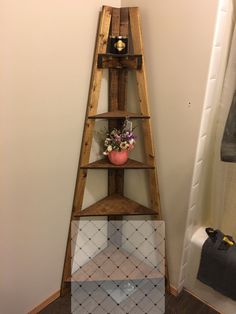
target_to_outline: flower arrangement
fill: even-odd
[[[105,152],[104,150],[103,154],[105,155],[109,155],[109,153],[113,151],[117,151],[120,152],[125,150],[128,151],[132,150],[134,147],[136,138],[133,132],[132,126],[130,129],[123,127],[121,130],[119,129],[114,128],[111,132],[107,133],[104,143]]]

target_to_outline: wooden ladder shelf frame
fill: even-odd
[[[61,286],[61,297],[65,294],[70,286],[67,279],[71,277],[71,261],[72,257],[71,248],[71,225],[73,220],[78,220],[83,216],[103,216],[105,215],[122,219],[122,215],[127,215],[127,209],[115,207],[116,212],[99,210],[103,204],[105,206],[109,205],[112,200],[119,202],[120,198],[124,203],[128,202],[133,211],[130,215],[150,215],[151,219],[158,220],[162,220],[157,172],[153,142],[147,86],[146,72],[141,27],[140,16],[138,7],[120,8],[115,8],[108,6],[103,6],[101,13],[96,42],[88,99],[87,110],[85,119],[82,143],[72,211],[71,215]],[[108,119],[109,128],[119,127],[121,119],[123,119],[127,116],[136,119],[142,119],[142,126],[145,137],[145,164],[134,160],[129,160],[127,164],[123,166],[114,166],[110,164],[105,160],[89,163],[95,122],[96,119]],[[123,197],[124,181],[124,169],[146,169],[148,173],[150,193],[150,201],[151,205],[149,209],[135,202]],[[108,197],[103,200],[99,201],[83,211],[82,206],[88,169],[108,169]],[[133,47],[133,55],[127,55],[125,67],[116,67],[117,61],[113,62],[114,66],[111,66],[112,62],[111,58],[118,59],[122,59],[120,55],[112,56],[110,54],[106,54],[109,40],[109,36],[129,36],[129,30],[131,35]],[[140,110],[140,114],[126,112],[128,69],[135,69],[138,91]],[[109,74],[109,112],[102,114],[97,114],[98,103],[101,86],[102,75],[104,68],[108,68]],[[169,283],[167,267],[167,259],[165,259],[166,268],[165,273],[167,290],[169,290]],[[104,59],[109,61],[106,66],[100,61]],[[139,65],[135,68],[134,64],[139,58]]]

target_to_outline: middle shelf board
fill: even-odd
[[[132,119],[150,119],[150,115],[146,115],[139,113],[135,113],[126,111],[122,111],[118,110],[117,111],[113,111],[105,112],[100,114],[92,115],[88,116],[88,119],[123,119],[127,118]]]
[[[99,216],[132,215],[159,215],[155,211],[140,204],[128,198],[118,194],[113,194],[110,196],[108,196],[79,212],[74,211],[73,218],[75,220],[80,218],[78,217]]]
[[[128,161],[124,164],[120,166],[118,166],[111,164],[107,158],[103,158],[105,159],[98,160],[89,164],[80,166],[81,169],[154,169],[154,166],[151,166],[146,164],[132,159],[128,159]]]

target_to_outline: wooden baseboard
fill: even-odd
[[[58,291],[54,293],[40,304],[34,308],[34,309],[27,313],[30,314],[36,314],[40,312],[42,310],[47,306],[58,298],[60,297],[60,291]]]
[[[180,291],[174,287],[175,286],[170,285],[170,292],[173,296],[177,297],[180,293],[183,289],[184,290],[190,294],[195,298],[197,299],[220,314],[224,314],[218,311],[220,310],[218,310],[213,306],[204,300],[199,297],[189,290],[185,288],[184,288]]]
[[[173,296],[177,297],[179,294],[178,288],[177,290],[174,286],[170,285],[170,292]]]
[[[218,310],[210,304],[199,297],[193,293],[189,290],[185,288],[183,289],[186,291],[194,297],[200,301],[205,304],[209,307],[216,311],[217,313],[222,314],[224,313],[220,312],[218,311],[220,310]]]

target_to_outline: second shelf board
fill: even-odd
[[[104,216],[127,215],[159,215],[155,211],[140,204],[128,198],[118,194],[112,194],[114,195],[108,196],[79,212],[75,211],[73,215],[73,219],[79,219],[79,217],[98,216]]]
[[[131,159],[128,159],[128,160],[124,165],[118,166],[111,164],[107,158],[103,158],[103,159],[90,163],[89,164],[80,166],[81,169],[154,169],[154,166],[151,166],[147,164]]]
[[[122,111],[118,110],[116,111],[104,112],[104,113],[93,115],[88,116],[88,119],[123,119],[127,118],[134,119],[148,119],[151,117],[148,115],[144,115],[140,113],[135,113],[126,111]]]

